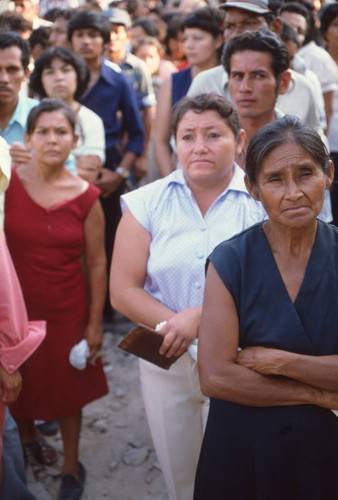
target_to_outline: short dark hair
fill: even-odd
[[[223,33],[223,17],[220,10],[212,7],[203,7],[195,10],[185,15],[182,21],[182,26],[181,28],[183,32],[187,28],[197,28],[201,30],[205,31],[209,33],[215,38],[219,35]]]
[[[225,46],[222,55],[222,63],[229,75],[231,68],[231,58],[236,53],[248,50],[269,53],[271,54],[271,66],[275,77],[278,83],[282,73],[289,68],[289,56],[286,48],[283,42],[273,32],[266,30],[254,30],[252,31],[247,31],[230,39]]]
[[[71,42],[72,36],[75,30],[88,29],[93,29],[97,30],[100,34],[103,40],[104,44],[109,42],[111,29],[111,24],[107,17],[103,14],[99,12],[91,10],[80,10],[71,18],[68,24],[68,41]]]
[[[29,46],[27,41],[23,40],[19,34],[11,31],[5,30],[0,30],[0,50],[4,50],[13,46],[17,46],[21,51],[21,63],[25,71],[28,68],[30,52]]]
[[[241,128],[240,126],[237,112],[231,103],[224,97],[212,92],[210,93],[205,93],[190,97],[187,96],[178,101],[173,110],[172,119],[172,125],[173,133],[176,139],[178,125],[186,113],[191,110],[196,113],[200,114],[206,111],[213,111],[217,112],[226,124],[232,131],[237,141],[240,137]]]
[[[334,3],[325,5],[324,6],[320,11],[319,13],[320,25],[320,30],[321,34],[325,36],[326,33],[331,23],[338,15],[338,3]]]
[[[170,52],[169,47],[169,43],[170,39],[174,39],[177,38],[180,33],[182,33],[182,21],[184,16],[182,12],[173,13],[169,12],[171,13],[167,13],[169,18],[165,17],[164,19],[167,24],[167,32],[164,40],[164,44],[166,52],[169,56]]]
[[[68,22],[75,14],[77,12],[76,9],[72,8],[69,8],[65,9],[58,9],[58,12],[55,14],[54,21],[60,18],[61,18]]]
[[[74,111],[68,106],[60,100],[56,99],[43,99],[38,105],[31,109],[27,119],[26,132],[28,136],[32,135],[35,129],[38,120],[41,114],[47,112],[51,112],[60,110],[64,115],[68,121],[72,128],[74,135],[75,133],[76,119],[76,115]]]
[[[283,24],[282,31],[280,35],[281,40],[285,43],[290,41],[295,43],[299,49],[300,46],[300,42],[296,31],[291,24],[290,24],[284,20],[283,19]]]
[[[159,32],[156,26],[154,21],[145,17],[142,17],[135,19],[132,25],[132,27],[140,26],[143,29],[147,36],[153,37],[157,37],[159,36]]]
[[[90,77],[90,72],[82,59],[69,49],[64,47],[49,47],[36,59],[34,69],[30,77],[29,88],[41,98],[48,97],[42,83],[42,74],[43,70],[50,67],[53,60],[58,58],[73,67],[77,75],[77,87],[74,96],[75,100],[80,98],[84,93],[88,85]]]
[[[310,22],[310,13],[308,9],[303,5],[300,3],[294,2],[284,3],[280,10],[281,15],[284,12],[289,12],[296,13],[304,17],[306,21],[308,26]]]
[[[321,167],[324,172],[328,173],[330,169],[330,157],[327,149],[317,132],[311,127],[304,123],[296,117],[291,115],[285,115],[285,116],[266,125],[259,130],[252,138],[249,143],[246,155],[246,174],[249,181],[254,186],[257,181],[257,175],[261,169],[264,158],[272,151],[276,148],[284,144],[293,143],[297,144],[306,150]]]
[[[33,27],[33,24],[18,13],[9,11],[4,11],[0,16],[0,29],[4,29],[12,31],[19,32],[32,31]]]
[[[31,50],[38,44],[40,44],[44,49],[48,47],[49,45],[49,39],[51,32],[51,27],[49,26],[42,26],[38,28],[34,30],[33,30],[28,40]]]

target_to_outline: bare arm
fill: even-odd
[[[85,262],[87,271],[89,294],[89,317],[87,326],[84,333],[84,338],[86,338],[91,352],[91,356],[94,356],[101,346],[102,342],[102,316],[107,284],[106,275],[106,259],[104,247],[104,215],[99,201],[97,200],[94,204],[87,217],[84,226],[84,238],[85,242],[84,249]]]
[[[157,105],[157,109],[154,127],[154,150],[156,163],[162,175],[165,176],[171,173],[171,154],[169,142],[170,140],[170,121],[172,106],[172,89],[171,76],[161,84],[161,86],[158,97]]]
[[[22,380],[20,372],[16,370],[10,375],[0,363],[0,397],[3,403],[7,404],[11,403],[15,401],[19,395],[22,387]]]
[[[205,297],[201,320],[201,324],[199,336],[199,368],[202,391],[208,396],[227,400],[237,403],[252,406],[277,406],[307,404],[314,404],[328,408],[338,408],[338,394],[329,393],[289,378],[279,378],[261,374],[236,362],[239,337],[239,325],[236,307],[232,297],[212,265],[210,263],[207,275]]]
[[[160,330],[165,336],[161,348],[161,352],[169,357],[184,352],[193,339],[197,336],[200,314],[200,308],[192,308],[181,311],[176,314],[166,306],[155,299],[143,288],[145,283],[151,236],[148,232],[135,218],[130,211],[126,210],[122,217],[116,233],[110,278],[110,292],[111,302],[113,306],[131,320],[154,328],[157,324],[163,321],[169,322]]]
[[[303,355],[277,349],[269,349],[261,347],[250,347],[240,352],[238,358],[238,362],[244,366],[265,375],[278,375],[294,379],[299,381],[327,391],[338,392],[338,355],[318,356],[313,356]]]
[[[326,119],[327,123],[326,131],[326,134],[329,129],[330,122],[333,111],[334,94],[334,90],[329,92],[323,93],[325,107]]]

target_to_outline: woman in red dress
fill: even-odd
[[[63,441],[64,453],[63,477],[58,498],[81,498],[86,471],[78,459],[78,448],[81,425],[81,411],[84,405],[106,394],[108,390],[100,359],[93,361],[101,346],[102,338],[101,324],[106,285],[106,265],[104,247],[104,219],[99,199],[99,190],[84,180],[71,174],[65,167],[65,162],[77,139],[74,133],[75,117],[74,112],[59,100],[46,99],[30,112],[27,124],[26,144],[34,152],[32,161],[14,169],[6,197],[5,228],[8,244],[22,288],[30,320],[47,320],[47,332],[45,340],[31,358],[23,365],[22,372],[25,383],[20,397],[10,410],[17,421],[23,445],[31,448],[44,464],[51,465],[56,459],[54,450],[45,446],[34,425],[34,419],[58,419]],[[83,338],[87,340],[90,351],[89,363],[82,372],[69,364],[70,349]]]

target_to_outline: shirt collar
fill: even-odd
[[[18,102],[14,112],[9,122],[8,127],[15,123],[16,122],[21,126],[23,130],[25,129],[27,118],[27,110],[25,104],[25,99],[19,92],[18,97]]]
[[[234,163],[234,170],[233,175],[228,185],[224,191],[220,196],[224,195],[229,191],[240,191],[248,194],[244,181],[244,177],[245,175],[244,171],[240,168],[238,164]],[[168,186],[171,184],[178,184],[188,186],[186,179],[181,168],[177,168],[174,172],[165,177]]]
[[[103,58],[102,60],[101,69],[101,77],[109,83],[111,83],[112,76],[111,71],[112,70],[118,73],[122,73],[120,67],[116,64],[108,60]]]

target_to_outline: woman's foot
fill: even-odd
[[[48,444],[44,437],[40,435],[37,440],[30,442],[26,443],[22,443],[23,450],[26,463],[29,461],[29,456],[32,456],[39,463],[46,466],[51,466],[55,464],[58,458],[58,454],[56,450],[52,446]]]
[[[78,468],[78,472],[77,476],[70,474],[65,474],[62,476],[61,483],[58,495],[58,500],[76,500],[80,499],[82,495],[84,490],[84,486],[86,475],[86,471],[83,465],[79,461]]]

